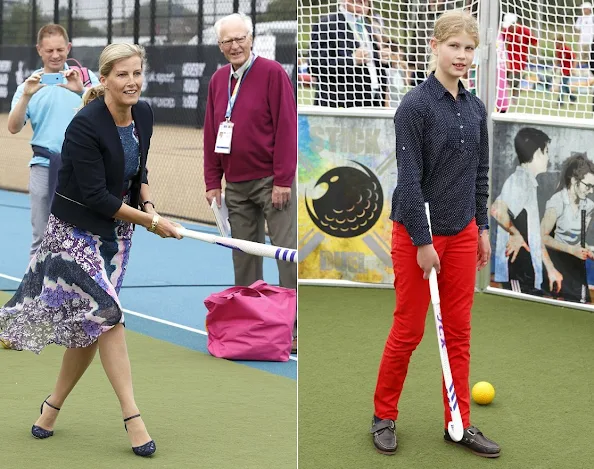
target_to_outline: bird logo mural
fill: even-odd
[[[374,173],[367,167],[357,162],[352,162],[363,169],[347,166],[337,167],[328,171],[316,181],[315,189],[324,184],[328,187],[323,195],[316,199],[311,199],[311,209],[306,193],[306,209],[312,221],[323,232],[331,236],[341,238],[352,238],[363,234],[371,229],[376,223],[379,218],[383,208],[383,192],[380,182]]]

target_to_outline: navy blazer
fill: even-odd
[[[387,83],[387,66],[380,61],[380,53],[379,46],[375,39],[371,26],[367,23],[366,27],[374,48],[373,59],[377,71],[380,88],[379,94],[372,91],[370,74],[366,66],[357,64],[352,56],[353,52],[362,45],[357,40],[343,13],[336,13],[322,18],[320,22],[312,27],[309,57],[309,67],[317,82],[317,91],[314,104],[322,106],[337,107],[346,107],[377,106],[382,107]]]
[[[62,151],[62,166],[59,173],[56,193],[53,200],[51,211],[55,216],[80,228],[98,235],[107,236],[113,234],[116,223],[114,215],[121,208],[124,191],[124,172],[125,158],[117,127],[102,97],[91,102],[77,113],[66,130]],[[140,151],[140,168],[131,185],[129,205],[135,208],[139,207],[141,182],[148,184],[146,164],[153,128],[153,113],[149,104],[140,100],[132,109],[132,114],[138,135]]]

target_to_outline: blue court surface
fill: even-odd
[[[205,326],[206,310],[203,301],[208,295],[233,286],[233,269],[230,249],[191,239],[162,239],[138,226],[134,235],[128,270],[119,296],[125,312],[127,328],[134,331],[208,354]],[[0,232],[0,291],[13,292],[26,270],[31,237],[29,199],[27,194],[0,190],[0,217],[2,228]],[[281,376],[297,379],[297,358],[293,356],[287,363],[242,361],[235,363],[256,368]],[[264,280],[272,285],[278,285],[278,273],[275,260],[264,258]],[[182,223],[186,228],[214,234],[219,234],[215,227]]]

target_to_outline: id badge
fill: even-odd
[[[217,153],[230,154],[233,128],[234,124],[230,122],[225,121],[220,124],[215,145],[215,152]]]

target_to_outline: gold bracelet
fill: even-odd
[[[160,216],[157,214],[156,213],[153,217],[151,224],[151,225],[147,230],[154,233],[157,227],[160,220]]]

